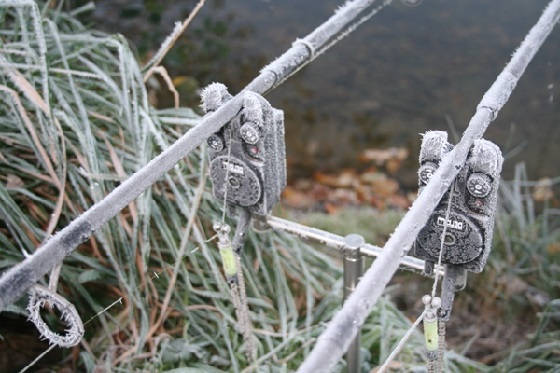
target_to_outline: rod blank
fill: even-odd
[[[343,250],[343,297],[344,302],[354,290],[358,282],[363,270],[362,258],[360,254],[360,249],[365,242],[362,236],[355,234],[350,234],[344,238],[345,246]],[[358,373],[361,371],[360,366],[360,334],[359,332],[351,343],[346,354],[346,373]]]

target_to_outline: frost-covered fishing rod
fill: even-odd
[[[87,240],[93,232],[114,216],[154,183],[166,172],[203,142],[206,138],[215,133],[238,113],[242,106],[242,95],[238,94],[214,112],[204,116],[198,125],[190,130],[167,149],[131,176],[100,201],[95,204],[51,238],[29,257],[4,273],[0,280],[0,311],[21,296],[27,289],[58,264],[80,244]],[[335,44],[361,24],[366,21],[391,2],[391,0],[352,0],[340,8],[325,22],[304,38],[296,40],[286,52],[270,64],[261,70],[260,74],[244,89],[263,94],[276,87]]]
[[[400,258],[409,250],[419,233],[433,213],[442,197],[449,189],[455,178],[464,165],[470,149],[475,141],[481,138],[491,121],[495,119],[499,111],[508,100],[513,90],[529,63],[548,36],[560,18],[560,0],[552,0],[546,8],[538,21],[529,32],[509,62],[483,97],[460,141],[443,159],[439,167],[409,211],[405,215],[392,235],[383,248],[383,252],[364,275],[352,295],[347,299],[342,308],[329,323],[326,329],[318,339],[312,351],[298,369],[298,373],[329,372],[341,358],[399,266]]]

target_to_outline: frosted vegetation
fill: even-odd
[[[221,207],[213,201],[205,174],[202,150],[196,150],[98,231],[63,262],[57,293],[73,303],[84,322],[85,336],[74,355],[72,350],[62,350],[63,359],[44,357],[44,365],[56,370],[75,364],[80,370],[126,372],[137,370],[188,372],[256,371],[283,372],[295,370],[339,307],[342,293],[341,268],[337,260],[290,236],[272,232],[262,234],[250,233],[243,260],[251,317],[257,339],[258,361],[250,364],[243,353],[243,337],[237,332],[229,289],[220,268],[219,255],[210,223],[221,214]],[[84,9],[77,9],[71,14],[32,1],[1,1],[0,6],[0,150],[0,211],[3,221],[0,231],[0,267],[3,271],[19,262],[58,231],[198,123],[197,109],[183,108],[157,109],[149,105],[145,79],[148,69],[142,69],[123,37],[106,35],[86,29],[74,16]],[[381,297],[361,329],[365,372],[380,364],[411,323],[386,297]],[[515,184],[508,190],[512,213],[505,215],[503,229],[520,230],[522,239],[511,241],[515,235],[503,234],[504,246],[511,266],[524,247],[518,243],[538,242],[542,249],[559,236],[554,225],[527,208],[522,185]],[[557,335],[547,329],[548,310],[530,344],[501,364],[503,369],[549,366],[551,351],[558,348]],[[399,356],[397,369],[413,371],[424,369],[423,337],[416,332]],[[487,368],[452,351],[448,355],[449,371],[481,371]],[[559,270],[544,259],[529,281],[553,280]],[[28,317],[24,298],[2,310],[5,318]],[[14,366],[0,370],[20,368],[30,362],[13,359]],[[52,324],[54,315],[46,315],[47,323]],[[495,267],[504,266],[497,258]]]

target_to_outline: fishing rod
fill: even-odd
[[[111,218],[115,216],[132,201],[153,184],[166,172],[196,148],[211,135],[215,133],[239,113],[242,107],[244,91],[251,91],[262,95],[276,87],[327,50],[390,3],[392,0],[352,0],[341,7],[326,21],[305,37],[296,40],[286,52],[261,70],[260,74],[247,85],[245,89],[216,110],[204,116],[198,125],[192,128],[173,144],[132,175],[104,198],[84,212],[67,226],[52,237],[31,255],[4,273],[0,279],[0,311],[23,295],[25,291],[64,260],[65,256],[74,251],[78,245],[86,241],[94,232]]]
[[[403,218],[385,245],[382,253],[364,275],[353,292],[319,337],[313,349],[299,368],[298,373],[329,372],[342,357],[399,266],[400,258],[408,251],[431,216],[463,167],[475,140],[481,139],[489,124],[496,118],[498,113],[508,100],[516,85],[528,65],[560,19],[560,0],[552,0],[548,5],[537,22],[531,29],[508,63],[492,85],[484,95],[460,141],[442,160],[438,168],[430,178],[423,191]]]

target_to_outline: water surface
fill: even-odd
[[[399,177],[405,185],[414,186],[416,159],[422,131],[437,129],[463,131],[483,94],[509,59],[546,4],[546,0],[471,0],[467,1],[425,0],[419,7],[408,7],[397,1],[269,95],[271,104],[286,111],[287,143],[291,178],[305,176],[316,170],[333,170],[345,167],[360,167],[357,157],[361,150],[372,147],[406,146],[413,154]],[[202,86],[213,81],[223,82],[235,93],[251,80],[261,67],[288,48],[295,38],[304,36],[325,20],[342,1],[294,0],[210,0],[164,62],[172,74],[196,78],[183,80],[185,86]],[[515,163],[525,161],[532,178],[560,175],[557,165],[560,152],[560,28],[557,27],[528,69],[508,103],[487,133],[487,138],[499,144],[508,157],[505,166],[505,176],[510,178]],[[132,39],[140,54],[156,48],[177,19],[184,18],[195,2],[115,1],[101,0],[93,16],[94,24],[109,31],[122,32]],[[182,103],[194,105],[196,98],[185,92]]]

